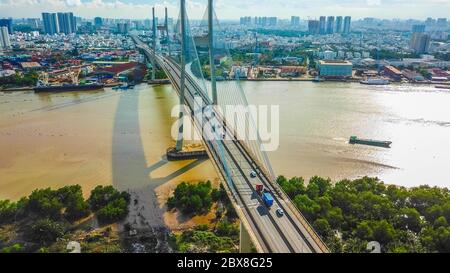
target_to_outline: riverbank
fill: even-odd
[[[264,81],[271,82],[314,82],[317,84],[331,82],[354,83],[360,83],[360,81],[364,79],[362,78],[337,79],[322,79],[318,82],[316,82],[315,78],[268,78],[246,79],[240,79],[240,81],[257,82],[266,82]],[[430,86],[428,85],[446,86],[450,87],[450,82],[434,82],[430,81],[418,82],[417,81],[411,82],[394,82],[389,83],[395,85],[416,85],[421,86],[419,85]]]

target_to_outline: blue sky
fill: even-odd
[[[235,19],[241,16],[277,16],[281,18],[288,18],[292,15],[297,15],[305,19],[309,17],[313,18],[323,15],[350,15],[356,18],[370,17],[387,18],[409,18],[424,19],[428,17],[450,17],[450,0],[306,0],[215,0],[216,12],[221,19]],[[173,0],[0,0],[0,17],[13,17],[17,18],[28,17],[40,17],[40,13],[44,11],[71,11],[82,17],[91,18],[98,16],[114,18],[133,18],[137,19],[148,18],[154,4],[157,8],[157,15],[162,16],[164,6],[168,6],[170,14],[178,14],[179,1]],[[187,0],[189,18],[199,18],[203,16],[207,0]]]

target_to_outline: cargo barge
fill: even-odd
[[[360,139],[355,136],[351,136],[349,142],[351,144],[358,144],[365,145],[382,147],[386,148],[390,148],[390,145],[393,143],[390,141],[383,141],[368,139]]]
[[[59,92],[80,91],[85,91],[100,90],[104,88],[104,84],[95,83],[91,83],[93,84],[75,84],[53,85],[41,85],[37,86],[33,89],[35,93],[46,92]]]

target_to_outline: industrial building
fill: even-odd
[[[319,77],[320,76],[326,78],[347,78],[352,76],[352,73],[353,65],[351,62],[342,60],[320,60],[318,64]]]

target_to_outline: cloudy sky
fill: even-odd
[[[423,19],[427,17],[450,17],[450,0],[306,0],[215,0],[216,13],[220,19],[235,19],[241,16],[277,16],[281,18],[288,18],[292,15],[297,15],[305,19],[317,17],[321,15],[350,15],[356,18],[370,17],[387,18],[410,18]],[[73,11],[77,16],[88,18],[98,16],[112,18],[131,18],[140,19],[149,17],[152,5],[157,7],[157,16],[163,16],[163,7],[167,6],[173,17],[177,17],[172,14],[178,14],[179,1],[175,0],[0,0],[0,17],[12,17],[17,18],[40,17],[41,12]],[[207,0],[186,0],[189,18],[203,18]]]

